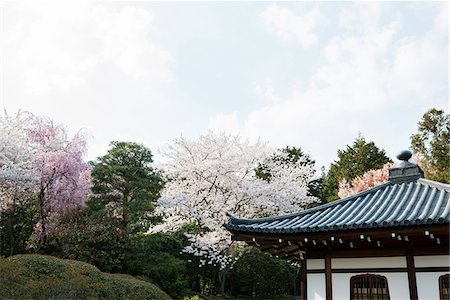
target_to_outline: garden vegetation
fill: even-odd
[[[299,285],[299,265],[285,261],[232,241],[229,233],[222,226],[230,212],[241,217],[254,218],[293,212],[357,193],[385,181],[391,161],[382,149],[359,135],[353,144],[338,152],[338,159],[331,164],[327,172],[318,173],[313,159],[299,147],[287,147],[276,150],[261,142],[252,143],[237,136],[209,132],[196,140],[176,139],[163,151],[164,163],[154,164],[151,150],[139,143],[112,141],[107,153],[90,162],[85,162],[86,143],[82,131],[70,138],[65,128],[49,119],[21,112],[13,116],[3,115],[0,120],[0,295],[9,299],[168,299],[223,297],[277,298],[297,295]],[[431,108],[419,122],[418,133],[412,136],[411,144],[416,160],[430,179],[448,181],[450,117],[441,111]]]

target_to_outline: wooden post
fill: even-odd
[[[307,300],[307,260],[305,256],[304,258],[301,262],[301,273],[300,292],[300,299],[303,300]]]
[[[411,300],[418,300],[416,274],[414,262],[414,256],[411,248],[409,248],[405,251],[406,257],[407,269],[408,275],[409,291]]]
[[[332,300],[332,277],[331,258],[331,254],[329,253],[327,253],[325,257],[325,267],[326,287],[326,299],[328,300]]]

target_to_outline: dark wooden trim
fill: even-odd
[[[404,248],[382,248],[378,249],[358,249],[340,250],[336,249],[331,251],[333,258],[353,258],[376,257],[388,257],[405,256],[405,252]],[[436,247],[415,247],[414,252],[415,256],[443,255],[450,255],[450,249],[446,246],[440,247],[434,246]],[[323,251],[310,251],[308,254],[308,258],[314,259],[315,258],[324,258],[327,252]]]
[[[239,231],[231,230],[233,240],[251,241],[254,236],[258,242],[263,240],[272,242],[277,245],[279,239],[295,241],[301,241],[307,236],[309,240],[316,239],[317,241],[328,240],[330,236],[341,237],[345,239],[358,240],[360,234],[374,237],[374,241],[376,237],[385,237],[389,238],[391,232],[394,232],[403,236],[406,235],[411,236],[418,235],[422,236],[424,231],[427,230],[436,235],[434,236],[440,235],[448,240],[449,228],[449,224],[420,224],[422,225],[399,226],[375,228],[354,228],[342,230],[319,231],[315,232],[282,233],[272,233]]]
[[[402,272],[406,273],[408,269],[404,268],[350,268],[348,269],[334,269],[333,268],[332,273],[397,273]],[[317,269],[319,270],[308,270],[307,273],[310,274],[322,274],[326,272],[325,270],[321,270]]]
[[[326,287],[326,299],[328,300],[332,300],[332,273],[331,258],[331,254],[329,253],[327,253],[325,257],[325,267]]]
[[[308,260],[304,259],[302,260],[301,261],[301,272],[300,291],[300,299],[303,300],[307,300],[307,261]]]
[[[405,273],[408,271],[407,268],[350,268],[346,269],[341,267],[340,269],[332,269],[332,273],[401,273],[401,272]],[[417,274],[421,272],[423,273],[436,272],[450,272],[450,267],[419,267],[414,269]],[[312,270],[307,270],[307,274],[324,274],[326,269],[314,269]]]
[[[421,272],[450,272],[450,267],[415,267],[416,273]]]
[[[410,299],[413,300],[418,300],[417,285],[416,276],[416,272],[414,262],[414,256],[412,250],[413,249],[407,249],[406,252],[406,259],[407,265],[408,279],[409,287]]]

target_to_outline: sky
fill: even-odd
[[[110,140],[123,140],[144,143],[160,159],[159,149],[181,136],[194,139],[210,130],[224,131],[254,140],[259,138],[275,148],[289,146],[300,147],[314,158],[319,166],[327,166],[337,159],[337,150],[342,149],[361,135],[381,148],[392,158],[400,151],[409,147],[409,136],[417,131],[417,123],[425,112],[432,107],[449,111],[449,2],[172,2],[5,2],[1,3],[0,104],[10,114],[22,110],[49,117],[65,126],[73,134],[81,130],[88,132],[88,160],[106,153]]]

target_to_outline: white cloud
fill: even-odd
[[[355,3],[348,8],[343,9],[343,10],[339,17],[339,23],[341,27],[347,29],[364,33],[365,32],[369,32],[377,30],[379,23],[381,17],[384,11],[388,9],[390,5],[386,2],[366,2],[364,3]]]
[[[208,123],[208,129],[221,132],[222,131],[228,132],[234,134],[239,133],[240,129],[237,113],[238,112],[231,112],[233,113],[225,114],[220,114],[213,117],[209,118]]]
[[[288,8],[278,6],[275,2],[266,8],[260,15],[263,21],[269,29],[277,35],[280,39],[288,41],[294,40],[303,46],[311,46],[317,43],[319,37],[313,32],[324,20],[318,9],[314,9],[302,15],[298,15],[292,10]]]
[[[337,36],[332,38],[323,49],[325,61],[316,71],[308,86],[304,89],[294,88],[289,96],[280,101],[269,103],[250,112],[240,125],[240,132],[251,137],[260,136],[278,146],[297,143],[313,154],[321,158],[319,164],[334,160],[336,150],[351,142],[359,132],[370,139],[374,139],[384,148],[392,147],[388,151],[398,151],[398,147],[407,147],[410,132],[391,133],[396,120],[387,112],[402,109],[406,111],[410,106],[419,108],[422,115],[432,104],[430,100],[435,98],[445,90],[448,78],[447,69],[447,46],[448,33],[441,24],[448,19],[446,7],[438,14],[433,27],[424,37],[401,37],[401,24],[395,20],[385,24],[380,23],[382,11],[378,6],[357,4],[343,12],[342,17],[352,16],[348,23],[341,20],[342,32]],[[358,30],[352,27],[355,20],[365,20],[359,26]],[[410,129],[409,124],[402,124],[401,130]],[[412,127],[419,120],[415,119]],[[271,97],[278,97],[272,93]]]
[[[22,83],[25,90],[32,95],[37,95],[59,89],[67,90],[73,87],[85,84],[87,75],[96,68],[108,65],[134,79],[140,79],[148,82],[165,82],[172,77],[168,65],[170,54],[150,39],[153,27],[151,14],[147,10],[131,7],[116,9],[101,4],[83,3],[39,4],[35,3],[11,4],[5,7],[6,14],[5,35],[5,69],[13,70],[10,75],[15,80]]]

